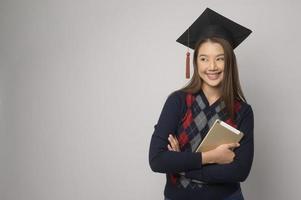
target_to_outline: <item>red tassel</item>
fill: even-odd
[[[186,78],[189,79],[190,77],[190,54],[188,51],[186,54]]]
[[[170,174],[171,183],[174,185],[177,183],[177,176],[173,174]]]

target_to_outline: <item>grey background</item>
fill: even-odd
[[[131,199],[163,199],[164,175],[153,173],[148,164],[148,151],[151,134],[168,94],[186,83],[184,76],[185,47],[175,42],[178,36],[208,7],[248,27],[254,31],[248,39],[235,50],[237,56],[242,87],[249,103],[253,106],[255,117],[255,155],[252,170],[246,182],[242,183],[243,191],[246,199],[297,199],[300,195],[301,163],[299,153],[301,149],[300,142],[300,85],[300,16],[301,3],[297,1],[238,0],[226,1],[189,1],[177,0],[155,1],[136,0],[128,1],[110,1],[26,0],[1,0],[0,5],[0,194],[0,200]]]

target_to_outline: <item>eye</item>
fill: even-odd
[[[219,61],[224,61],[224,57],[220,57],[216,59]]]
[[[203,57],[200,57],[200,61],[207,61],[207,58]]]

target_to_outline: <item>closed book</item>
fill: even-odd
[[[219,119],[217,119],[214,123],[209,130],[207,134],[198,147],[196,151],[197,152],[204,152],[212,150],[219,146],[219,145],[231,143],[237,143],[241,140],[244,135],[242,132],[226,123]]]

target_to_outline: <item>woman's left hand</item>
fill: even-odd
[[[169,135],[168,139],[170,144],[168,144],[168,150],[171,151],[175,151],[180,152],[180,149],[179,144],[177,138],[170,134]]]

